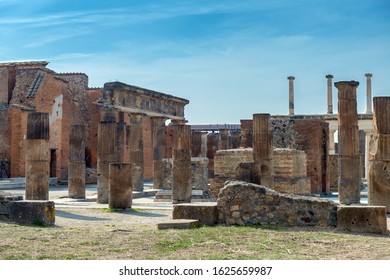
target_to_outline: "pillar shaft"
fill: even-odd
[[[360,196],[361,174],[359,148],[359,134],[356,97],[356,89],[360,83],[353,81],[349,81],[347,82],[336,82],[335,85],[338,90],[338,123],[339,131],[338,135],[339,151],[339,181],[338,185],[339,191],[339,201],[343,204],[360,203]]]
[[[84,125],[72,125],[71,128],[69,138],[69,154],[68,177],[68,196],[72,198],[85,198],[86,195],[85,190],[85,173],[86,169],[85,164],[85,142],[86,138],[85,127]]]
[[[332,82],[333,76],[331,75],[326,75],[327,81],[327,113],[329,114],[333,114],[333,106],[332,89]]]
[[[110,163],[109,166],[109,208],[114,209],[120,208],[121,209],[131,208],[132,204],[132,196],[133,184],[132,180],[133,176],[132,171],[133,169],[132,164],[124,163]]]
[[[372,144],[369,164],[368,181],[369,190],[368,195],[368,201],[369,205],[378,206],[386,206],[388,214],[390,211],[390,125],[388,120],[390,119],[390,97],[374,97],[373,101],[374,109],[373,115],[374,129],[372,138],[373,142]]]
[[[108,203],[109,195],[109,164],[112,163],[118,162],[117,145],[117,123],[114,121],[103,121],[99,123],[98,132],[98,162],[97,166],[98,180],[98,192],[97,203]]]
[[[253,147],[253,120],[241,120],[240,123],[241,139],[240,144],[242,148],[248,148]]]
[[[136,191],[143,191],[144,187],[144,162],[143,139],[143,126],[142,124],[143,116],[139,114],[130,114],[130,124],[128,127],[127,139],[129,148],[130,157],[129,161],[133,166],[134,170],[133,171],[133,189]]]
[[[227,129],[221,129],[219,130],[220,134],[220,139],[218,147],[218,150],[225,150],[229,148],[229,144],[228,140],[229,136],[229,130]]]
[[[172,197],[173,203],[180,203],[191,202],[192,192],[191,165],[191,130],[190,126],[182,124],[174,124],[173,127],[173,160]]]
[[[166,128],[165,123],[166,119],[161,117],[151,117],[152,129],[152,135],[153,157],[153,187],[156,189],[162,189],[164,182],[164,169],[163,160],[166,156]]]
[[[49,184],[49,117],[47,113],[32,112],[28,114],[27,124],[26,153],[26,200],[48,200],[49,196],[48,188]]]
[[[274,183],[273,168],[273,138],[269,126],[270,114],[253,114],[253,154],[254,160],[257,170],[257,175],[255,181],[255,183],[270,187],[273,187]]]
[[[372,114],[372,85],[371,81],[372,75],[371,73],[367,73],[366,75],[365,73],[366,81],[366,114]]]
[[[294,115],[294,83],[295,77],[291,76],[288,77],[289,83],[289,115]]]

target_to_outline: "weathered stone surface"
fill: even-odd
[[[70,161],[69,163],[68,184],[68,196],[71,198],[85,198],[86,196],[85,184],[86,180],[86,170],[85,161]]]
[[[367,233],[388,234],[387,226],[386,207],[376,206],[342,206],[338,207],[337,214],[337,227],[339,230],[343,230],[352,232]]]
[[[217,223],[218,217],[218,211],[216,203],[202,203],[198,204],[180,204],[174,205],[173,212],[173,220],[180,219],[191,219],[198,220],[202,224],[209,225],[213,225]]]
[[[182,219],[178,220],[173,220],[165,222],[160,223],[157,225],[159,230],[170,229],[191,229],[199,227],[199,225],[200,225],[198,220],[194,220],[190,219],[191,220],[185,219]]]
[[[369,205],[386,206],[387,212],[390,213],[390,162],[386,161],[369,161],[369,171],[368,182],[369,186],[368,195],[368,201]]]
[[[9,202],[9,221],[14,222],[25,224],[46,225],[54,225],[55,221],[55,206],[54,202],[50,201],[38,201],[13,201]]]
[[[220,193],[217,201],[219,217],[218,218],[219,223],[230,225],[269,225],[292,226],[308,226],[335,227],[337,223],[337,204],[327,200],[318,198],[281,194],[266,187],[248,183],[236,181],[232,181],[227,183]]]
[[[109,166],[109,208],[114,209],[122,209],[131,208],[132,204],[132,196],[133,186],[132,182],[133,174],[133,164],[117,163],[111,163]]]

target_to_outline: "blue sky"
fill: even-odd
[[[295,114],[326,113],[326,74],[333,74],[334,81],[355,80],[360,82],[358,93],[359,112],[365,112],[365,73],[372,72],[373,96],[390,95],[390,0],[326,0],[246,0],[236,1],[191,0],[154,1],[142,0],[112,0],[108,1],[92,0],[0,0],[0,61],[46,60],[50,62],[48,67],[57,72],[83,72],[88,74],[91,87],[102,87],[105,82],[120,81],[189,99],[190,103],[186,108],[186,116],[191,124],[222,123],[239,123],[240,119],[251,118],[254,113],[288,114],[288,76],[295,75]],[[337,103],[337,90],[333,88],[333,104]]]

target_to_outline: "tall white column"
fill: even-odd
[[[370,145],[373,134],[373,130],[364,130],[365,134],[365,174],[364,174],[366,179],[368,179],[369,157]]]
[[[290,75],[287,79],[289,80],[289,115],[294,115],[294,83],[295,77],[291,76]]]
[[[329,74],[327,76],[326,74],[327,82],[327,114],[333,114],[333,110],[332,93],[332,82],[333,76]]]
[[[371,73],[367,73],[365,74],[366,80],[366,114],[372,114],[372,88],[371,81],[372,75]]]

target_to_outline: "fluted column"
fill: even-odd
[[[327,82],[327,114],[333,114],[333,105],[332,88],[332,82],[333,76],[329,74],[327,76],[326,74]]]
[[[338,90],[338,121],[339,165],[339,182],[338,186],[339,190],[339,199],[340,203],[345,204],[360,203],[360,196],[361,174],[359,148],[359,133],[357,109],[357,103],[356,88],[358,87],[359,83],[355,81],[343,81],[341,82],[336,82],[335,85]]]
[[[295,77],[291,76],[290,75],[287,79],[289,80],[289,115],[294,115],[294,83]]]
[[[85,175],[86,171],[85,160],[85,151],[86,131],[84,125],[72,125],[69,137],[69,155],[68,178],[68,196],[72,198],[85,198],[86,194],[85,185]]]
[[[47,113],[33,112],[28,114],[27,125],[26,150],[26,194],[25,196],[26,200],[48,200],[49,196],[48,186],[49,188],[49,117]]]
[[[254,161],[256,166],[255,183],[272,188],[274,184],[273,161],[273,138],[269,126],[270,114],[253,114],[253,153]]]
[[[165,124],[166,118],[160,117],[151,117],[152,131],[153,160],[153,187],[156,189],[163,189],[164,181],[164,169],[163,160],[166,156],[166,128]]]
[[[132,165],[133,171],[133,191],[144,191],[144,162],[143,139],[143,128],[142,124],[143,116],[142,114],[129,114],[130,122],[128,128],[127,137],[129,148],[129,161]]]
[[[172,132],[173,140],[173,153],[172,157],[173,161],[172,180],[172,200],[174,204],[181,203],[191,202],[192,192],[191,167],[191,128],[189,125],[181,124],[173,124],[173,134]]]

